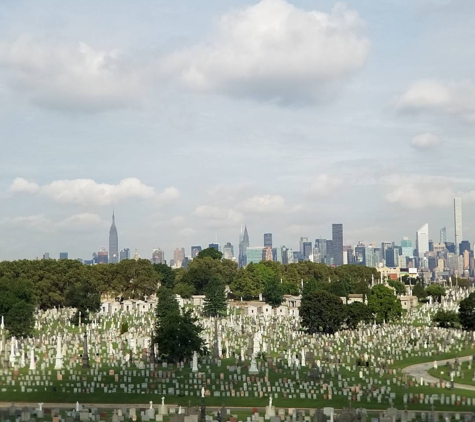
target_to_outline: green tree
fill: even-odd
[[[421,283],[416,283],[412,289],[412,295],[418,297],[419,300],[426,298],[427,296],[426,290],[424,288]]]
[[[305,296],[315,291],[321,291],[326,289],[326,285],[327,283],[320,281],[315,280],[313,277],[304,281],[303,286],[302,296]]]
[[[388,285],[394,288],[397,295],[404,295],[406,291],[404,283],[401,282],[397,280],[393,280],[389,279],[388,281]]]
[[[15,278],[11,276],[5,276],[0,279],[0,315],[4,316],[6,328],[10,336],[23,337],[31,335],[34,327],[34,313],[35,309],[33,284],[30,281],[23,278]]]
[[[432,296],[433,300],[439,302],[440,304],[441,300],[441,296],[445,296],[445,289],[443,286],[435,284],[431,284],[425,289],[428,296]]]
[[[456,328],[460,326],[459,315],[454,311],[439,309],[435,315],[433,316],[432,321],[434,323],[439,327],[444,328]]]
[[[234,280],[230,286],[232,293],[238,298],[242,297],[245,300],[250,300],[258,296],[261,290],[260,285],[251,277],[249,273],[246,269],[243,268],[238,271]]]
[[[172,289],[174,285],[175,281],[175,273],[173,269],[169,266],[165,264],[153,264],[153,268],[160,276],[161,281],[161,285],[163,285],[170,289]]]
[[[179,304],[177,300],[174,292],[162,285],[157,292],[157,303],[155,315],[156,315],[156,331],[166,317],[170,315],[175,316],[179,315],[180,311]]]
[[[376,315],[376,322],[381,323],[384,321],[388,322],[399,319],[402,314],[402,306],[400,301],[393,292],[393,290],[383,285],[379,284],[372,288],[368,299],[368,305],[371,312]]]
[[[187,283],[181,282],[176,284],[173,288],[173,292],[183,298],[191,298],[195,292],[195,287],[192,285]]]
[[[327,283],[327,290],[331,293],[339,297],[343,297],[347,298],[349,293],[349,286],[345,281],[341,280],[336,280],[334,281],[329,282],[331,283]]]
[[[368,306],[361,302],[354,302],[346,306],[347,316],[346,322],[347,326],[351,329],[355,329],[360,322],[369,323],[372,321],[373,317],[372,313]]]
[[[346,309],[340,298],[326,291],[312,291],[307,295],[303,296],[299,312],[301,320],[301,326],[310,334],[321,332],[327,334],[332,334],[338,331],[341,327],[346,317]]]
[[[204,301],[203,314],[209,317],[218,317],[226,314],[227,304],[227,300],[224,282],[219,278],[215,276],[210,282],[206,288]]]
[[[221,261],[212,258],[208,256],[204,256],[198,259],[194,259],[188,266],[187,272],[183,274],[180,282],[193,285],[195,289],[196,294],[204,294],[206,287],[213,277],[219,277],[224,282],[225,280],[223,276],[223,265]],[[212,248],[207,248],[211,249],[215,250]]]
[[[464,330],[471,331],[475,330],[475,293],[471,293],[468,297],[462,300],[459,305],[459,318],[461,326]]]
[[[455,278],[454,282],[453,283],[454,285],[462,288],[466,288],[470,287],[470,283],[468,279],[464,278]]]
[[[217,260],[221,260],[223,255],[222,252],[221,252],[214,248],[210,247],[199,252],[196,258],[200,259],[208,257],[209,258]]]
[[[277,275],[273,275],[269,280],[267,280],[264,286],[263,295],[265,299],[265,302],[274,308],[276,308],[281,305],[284,300],[284,289],[283,285]]]
[[[92,283],[90,279],[83,278],[82,280],[77,281],[69,286],[65,294],[66,302],[66,306],[78,309],[72,320],[73,324],[78,324],[79,320],[79,311],[83,322],[86,323],[89,321],[89,316],[90,312],[99,312],[101,305],[101,297],[99,291]]]
[[[203,348],[203,341],[200,336],[202,328],[197,322],[197,318],[192,315],[192,311],[189,309],[178,315],[172,313],[165,316],[156,330],[155,341],[158,345],[161,355],[171,362],[180,362],[186,359],[190,359],[195,351],[201,353]]]

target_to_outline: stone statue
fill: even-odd
[[[42,411],[43,410],[42,407],[44,404],[45,403],[38,403],[39,409],[37,410]]]
[[[272,402],[273,400],[271,395],[269,398],[269,409],[273,408],[272,407]]]
[[[165,397],[162,397],[161,400],[161,405],[164,406]]]
[[[150,411],[152,408],[153,410],[153,401],[149,401],[150,408],[149,406]]]
[[[204,398],[205,396],[205,389],[203,386],[201,389],[201,397]]]

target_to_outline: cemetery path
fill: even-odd
[[[430,361],[432,362],[427,362],[413,365],[403,368],[403,372],[417,379],[422,379],[427,382],[432,383],[438,383],[439,379],[435,377],[430,375],[428,372],[429,369],[433,368],[434,361]],[[441,364],[445,365],[446,361],[452,363],[457,359],[461,362],[472,360],[473,354],[468,356],[461,357],[450,359],[445,359],[437,362],[440,367],[440,363]],[[454,386],[456,388],[468,390],[475,391],[475,386],[465,384],[455,383]]]

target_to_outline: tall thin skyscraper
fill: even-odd
[[[247,249],[249,246],[249,237],[247,229],[247,226],[244,227],[244,233],[242,230],[242,225],[241,227],[241,231],[239,245],[239,251],[238,264],[239,268],[245,267],[247,264]]]
[[[429,230],[428,223],[426,223],[417,231],[416,236],[417,247],[418,255],[419,258],[423,258],[425,254],[425,253],[429,251]]]
[[[110,228],[109,237],[109,263],[118,263],[120,258],[119,255],[118,238],[118,234],[117,229],[115,223],[115,215],[113,210],[112,220],[112,224]]]
[[[462,212],[462,201],[460,197],[454,199],[454,215],[455,237],[455,254],[458,256],[460,252],[459,250],[459,246],[463,239],[463,235]]]
[[[332,224],[332,249],[333,265],[338,266],[343,265],[343,224]]]

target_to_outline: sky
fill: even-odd
[[[430,238],[438,242],[440,228],[447,227],[448,240],[453,240],[453,197],[463,198],[464,239],[474,242],[475,179],[471,172],[475,148],[475,2],[471,0],[352,0],[342,3],[324,0],[198,1],[118,0],[46,1],[2,0],[0,8],[0,260],[33,259],[48,251],[53,259],[66,250],[71,258],[89,259],[93,252],[108,247],[108,233],[114,208],[120,248],[137,249],[141,257],[149,258],[154,247],[164,248],[166,260],[172,258],[174,249],[216,242],[238,244],[241,223],[247,224],[251,246],[262,246],[264,232],[273,232],[274,245],[298,249],[299,238],[331,238],[331,223],[344,224],[344,243],[398,241],[405,235],[414,241],[417,228],[429,222]]]

